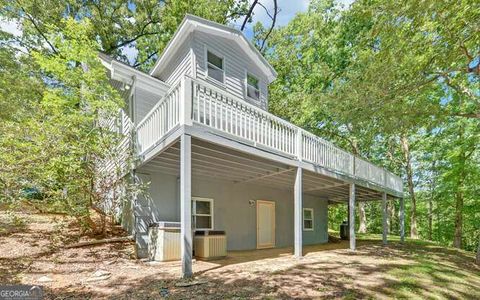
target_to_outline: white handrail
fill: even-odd
[[[228,94],[220,89],[208,83],[195,79],[191,79],[193,84],[193,105],[192,109],[194,122],[216,129],[252,142],[256,144],[265,146],[289,155],[296,155],[296,137],[297,127],[292,124],[249,103],[235,96]]]
[[[165,134],[179,123],[179,114],[181,97],[180,96],[181,83],[178,83],[167,92],[144,118],[136,127],[137,133],[137,146],[139,154],[142,154],[162,138]]]
[[[172,87],[142,120],[136,127],[137,131],[138,151],[142,154],[164,137],[171,129],[180,123],[190,125],[194,122],[223,132],[252,143],[256,146],[262,146],[283,154],[356,178],[362,179],[393,190],[402,192],[403,188],[403,183],[401,178],[388,171],[352,154],[313,134],[245,101],[245,100],[202,80],[186,77]]]

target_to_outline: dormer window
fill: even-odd
[[[209,51],[207,51],[207,76],[216,80],[222,83],[224,82],[224,62],[223,58],[216,55]]]
[[[255,100],[259,100],[260,95],[259,86],[259,80],[254,76],[248,73],[247,74],[247,85],[246,89],[247,97]]]

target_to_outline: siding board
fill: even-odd
[[[234,41],[228,39],[210,35],[202,32],[195,32],[193,38],[192,47],[196,57],[196,70],[197,78],[207,80],[207,73],[205,53],[205,47],[224,57],[225,73],[225,83],[223,87],[226,91],[239,97],[244,99],[248,102],[261,108],[267,110],[268,106],[268,97],[267,78],[255,64],[236,44]],[[259,102],[246,97],[245,89],[246,75],[246,70],[259,79],[260,97]]]

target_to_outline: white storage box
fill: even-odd
[[[159,261],[166,261],[181,260],[181,253],[180,222],[157,222],[149,226],[149,238],[148,251],[150,260]]]

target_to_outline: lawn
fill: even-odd
[[[63,217],[30,213],[20,215],[25,225],[19,230],[3,230],[0,234],[0,283],[40,284],[44,286],[47,299],[271,299],[393,299],[480,299],[480,268],[473,263],[473,254],[451,248],[442,247],[428,242],[407,240],[405,244],[400,244],[397,237],[390,237],[391,243],[382,247],[379,235],[359,235],[357,251],[351,253],[346,242],[309,246],[305,247],[304,259],[293,259],[289,248],[252,251],[230,252],[226,259],[208,262],[194,261],[195,285],[181,286],[185,281],[178,279],[180,268],[179,262],[156,263],[133,259],[133,243],[108,244],[72,249],[63,248],[64,244],[82,240],[76,227]],[[3,228],[15,228],[7,225],[12,218],[0,213],[0,222]]]

